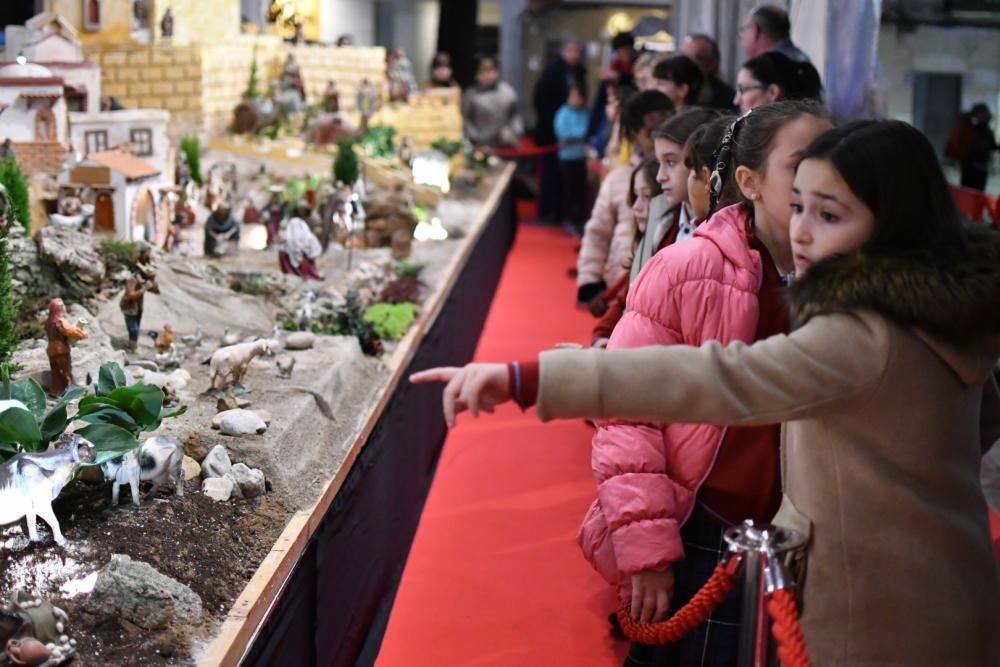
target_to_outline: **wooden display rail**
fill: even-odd
[[[338,493],[369,438],[421,342],[441,311],[473,249],[476,245],[507,187],[515,169],[514,164],[508,164],[499,175],[488,199],[484,202],[474,223],[461,248],[450,260],[444,280],[428,302],[424,304],[422,315],[400,342],[387,364],[391,370],[389,381],[381,390],[362,428],[354,440],[345,459],[314,505],[293,514],[282,533],[228,613],[217,635],[198,661],[199,667],[234,667],[239,665],[257,630],[262,624],[306,548],[309,541]]]

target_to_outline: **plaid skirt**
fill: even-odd
[[[680,641],[671,645],[656,646],[633,643],[623,667],[731,667],[737,663],[739,643],[739,629],[743,591],[743,579],[739,578],[731,593],[709,618]],[[705,511],[697,506],[691,517],[681,530],[681,536],[686,556],[684,560],[674,564],[675,588],[670,610],[671,616],[692,598],[710,577],[720,560],[726,556],[727,548],[723,536],[725,527],[709,518]]]

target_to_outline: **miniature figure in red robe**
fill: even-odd
[[[66,316],[66,310],[63,301],[57,297],[50,301],[49,308],[49,316],[45,324],[46,335],[49,341],[47,351],[51,370],[50,393],[55,396],[61,396],[73,384],[70,345],[75,342],[87,338],[87,333],[71,323]]]

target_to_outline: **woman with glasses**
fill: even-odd
[[[759,106],[780,100],[799,99],[822,100],[822,86],[819,73],[809,62],[797,62],[778,52],[771,51],[746,61],[738,72],[736,92],[733,102],[744,113]]]

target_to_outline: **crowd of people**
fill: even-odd
[[[705,583],[725,552],[724,531],[746,519],[794,528],[808,538],[801,591],[802,627],[814,665],[1000,665],[1000,577],[979,475],[981,459],[1000,437],[1000,234],[961,222],[933,146],[917,129],[900,121],[868,120],[838,124],[824,107],[819,73],[789,40],[789,19],[782,9],[765,5],[746,17],[739,33],[746,56],[733,89],[718,77],[718,47],[708,34],[683,39],[681,54],[664,59],[637,53],[626,35],[615,39],[615,55],[589,113],[579,44],[570,42],[541,76],[534,92],[538,145],[559,148],[542,156],[541,215],[553,222],[580,225],[581,160],[595,150],[607,167],[582,232],[577,268],[578,301],[597,318],[586,349],[549,350],[533,360],[433,369],[412,376],[413,382],[444,382],[443,405],[449,427],[462,410],[477,416],[508,400],[537,410],[540,419],[593,419],[592,462],[598,490],[577,537],[584,555],[628,605],[634,620],[662,621],[688,602]],[[739,585],[704,624],[668,646],[632,645],[626,665],[735,665],[737,661],[743,592]]]

